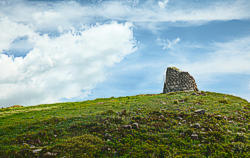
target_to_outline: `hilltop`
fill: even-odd
[[[249,102],[243,99],[230,95],[203,91],[201,92],[173,92],[165,94],[152,94],[122,97],[116,98],[101,98],[89,101],[41,105],[26,107],[16,107],[0,109],[0,157],[106,157],[203,157],[247,157],[249,153]]]

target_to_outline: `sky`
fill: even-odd
[[[188,71],[195,79],[200,90],[231,94],[250,100],[250,0],[244,0],[125,0],[0,0],[0,107],[5,107],[13,105],[21,105],[25,106],[60,102],[81,101],[99,98],[162,93],[165,72],[167,67],[174,66],[184,71]]]

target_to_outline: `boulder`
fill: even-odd
[[[199,114],[205,114],[205,110],[203,109],[198,109],[197,111],[196,109],[194,113]]]

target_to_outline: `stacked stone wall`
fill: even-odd
[[[173,92],[180,91],[198,91],[198,89],[194,79],[191,75],[187,72],[180,71],[180,70],[174,67],[168,67],[166,73],[166,78],[164,84],[163,93]]]

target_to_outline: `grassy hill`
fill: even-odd
[[[98,157],[188,157],[249,157],[249,113],[250,103],[243,99],[230,95],[208,92],[202,92],[198,93],[190,92],[175,92],[177,93],[142,95],[114,98],[103,98],[90,101],[54,104],[25,107],[16,107],[0,109],[0,157]]]

